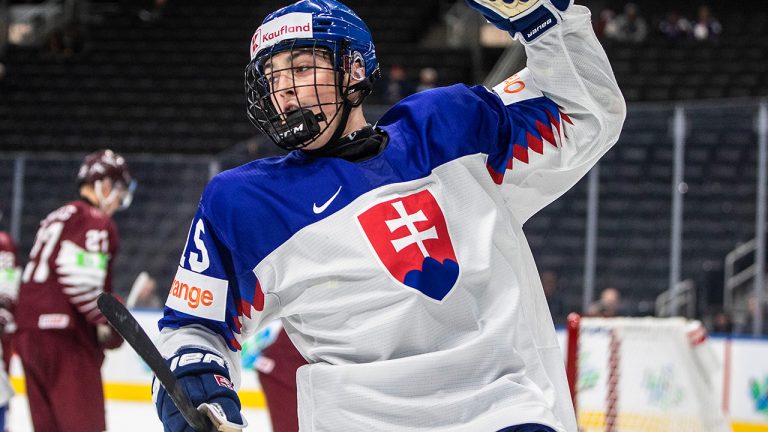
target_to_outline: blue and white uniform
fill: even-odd
[[[416,94],[393,107],[376,126],[390,137],[383,152],[363,162],[310,156],[298,150],[282,158],[258,160],[215,176],[203,193],[161,322],[160,348],[167,357],[186,345],[212,348],[225,356],[236,387],[239,381],[237,354],[241,341],[274,318],[280,318],[292,341],[310,364],[299,369],[297,377],[301,431],[495,431],[515,424],[540,423],[561,432],[577,430],[565,376],[563,361],[533,258],[522,230],[524,222],[575,184],[617,140],[625,117],[625,105],[606,57],[592,31],[588,9],[574,5],[565,13],[561,25],[528,46],[528,68],[493,89],[457,85]]]

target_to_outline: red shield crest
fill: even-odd
[[[405,285],[418,290],[428,297],[440,301],[449,293],[458,279],[459,267],[444,215],[435,198],[428,189],[413,194],[379,203],[360,214],[358,220],[362,229],[376,254],[383,265],[395,279]]]

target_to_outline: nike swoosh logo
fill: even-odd
[[[316,214],[320,214],[324,212],[332,202],[333,202],[340,192],[342,188],[342,186],[340,186],[334,195],[327,201],[323,204],[324,205],[319,206],[315,203],[313,203],[313,212]]]

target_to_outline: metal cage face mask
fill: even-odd
[[[133,200],[133,198],[137,185],[136,180],[132,180],[127,186],[122,181],[112,182],[112,189],[107,196],[103,196],[101,182],[104,180],[96,180],[94,183],[94,187],[95,193],[99,202],[99,207],[103,209],[110,205],[116,201],[119,203],[115,211],[123,211],[129,208]]]
[[[352,108],[359,106],[372,90],[372,84],[381,75],[370,31],[362,20],[352,10],[335,0],[300,0],[268,15],[254,33],[250,45],[250,60],[245,72],[245,85],[248,117],[254,125],[280,147],[290,150],[305,148],[322,136],[329,142],[339,138],[345,129]],[[311,75],[307,76],[306,64],[297,64],[297,53],[310,52],[313,59]],[[322,59],[322,66],[317,60]]]
[[[316,141],[331,126],[342,111],[350,86],[349,61],[339,61],[337,53],[342,50],[335,46],[338,42],[293,40],[252,60],[246,68],[245,80],[248,116],[252,123],[279,146],[287,150],[301,149]]]

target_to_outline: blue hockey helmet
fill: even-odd
[[[334,118],[328,120],[319,110],[321,103],[301,106],[294,111],[286,113],[274,104],[271,94],[274,90],[264,67],[275,54],[291,50],[310,50],[314,53],[322,52],[329,56],[335,72],[340,97],[336,102],[336,116],[341,112],[342,118],[333,139],[344,129],[350,108],[359,105],[372,90],[372,83],[381,75],[371,34],[367,26],[353,10],[334,0],[302,0],[269,14],[256,31],[251,41],[250,52],[251,60],[245,71],[245,79],[248,116],[252,123],[281,147],[291,150],[304,147],[312,142],[329,127]],[[354,63],[363,64],[366,77],[354,77],[360,82],[350,85],[350,74]],[[357,92],[355,98],[349,97]]]

